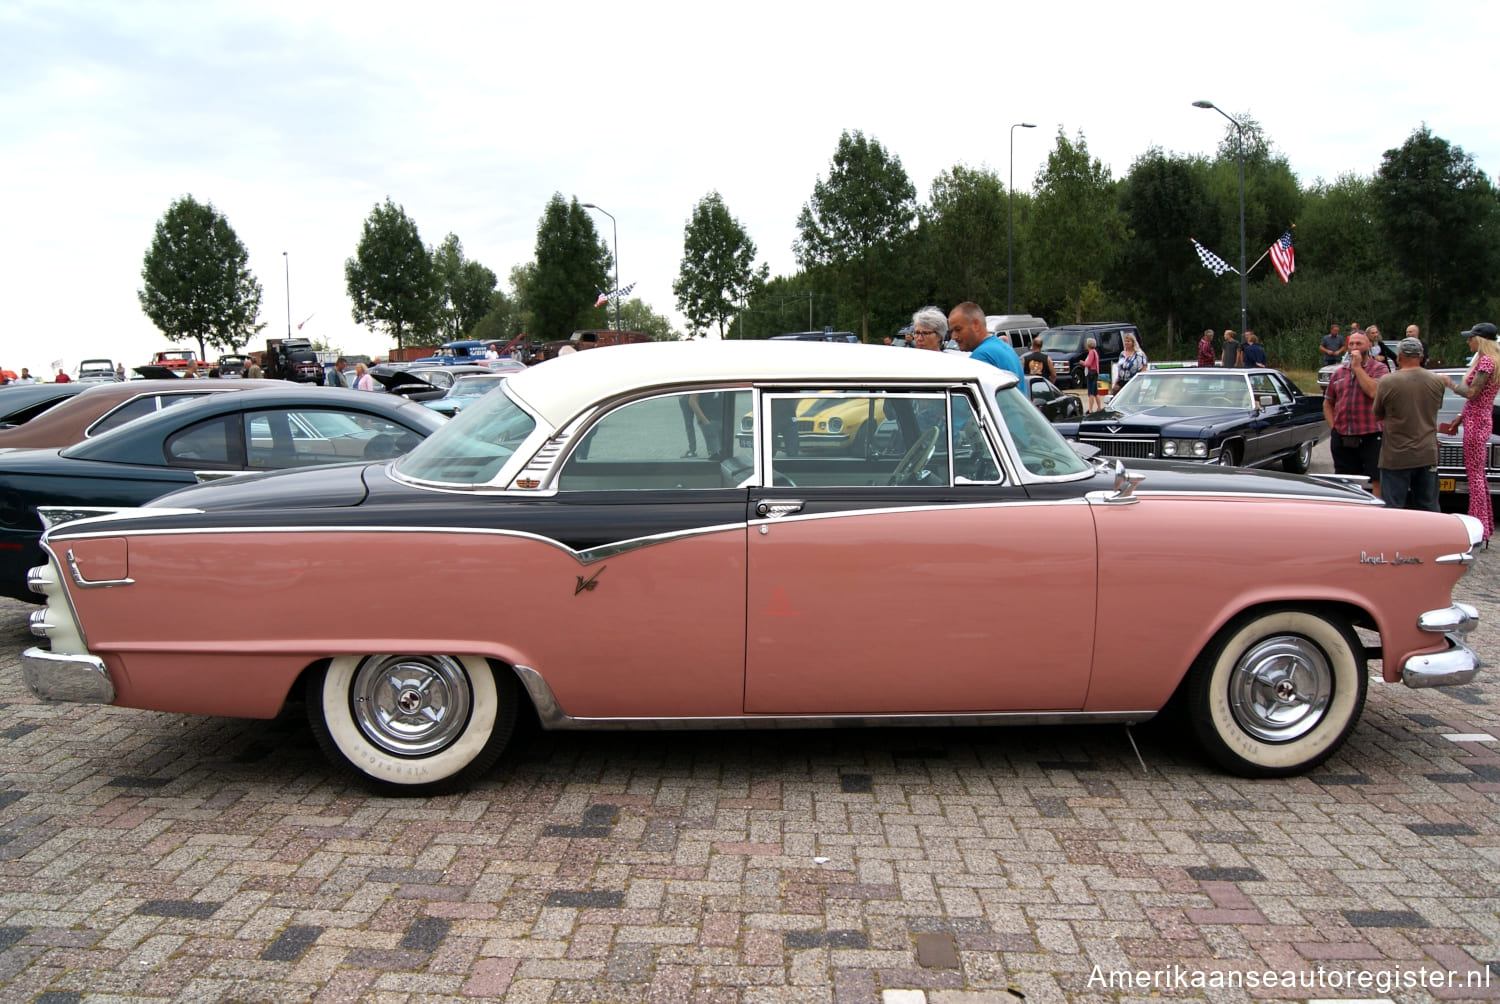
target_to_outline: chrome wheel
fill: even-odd
[[[350,689],[351,714],[360,731],[377,747],[400,756],[424,756],[447,747],[465,729],[472,705],[472,689],[461,663],[448,656],[381,655],[368,658],[359,666]]]
[[[1228,683],[1230,705],[1236,721],[1247,733],[1265,742],[1285,742],[1298,738],[1314,728],[1326,713],[1332,694],[1332,671],[1321,651],[1304,637],[1284,636],[1269,638],[1247,651],[1231,670]]]

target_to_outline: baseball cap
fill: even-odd
[[[1423,352],[1423,347],[1421,341],[1416,338],[1407,337],[1401,339],[1398,344],[1398,354],[1405,356],[1413,356],[1420,357]]]
[[[1478,337],[1487,339],[1492,341],[1497,339],[1497,329],[1495,324],[1488,322],[1482,322],[1461,333],[1463,337]]]

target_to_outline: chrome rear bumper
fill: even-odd
[[[1480,656],[1465,644],[1463,638],[1478,625],[1478,611],[1474,606],[1464,603],[1455,603],[1447,609],[1430,611],[1419,617],[1419,626],[1424,631],[1444,634],[1450,645],[1446,651],[1412,657],[1402,666],[1401,679],[1406,686],[1414,688],[1428,688],[1466,684],[1473,680],[1481,663]]]
[[[109,704],[115,701],[115,691],[109,673],[102,660],[95,656],[60,653],[36,647],[26,649],[21,658],[24,681],[29,691],[41,701]]]

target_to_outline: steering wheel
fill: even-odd
[[[922,435],[904,455],[886,483],[888,487],[904,484],[923,468],[934,455],[939,438],[939,428],[933,425]]]

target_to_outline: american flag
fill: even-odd
[[[1211,270],[1216,276],[1220,276],[1226,271],[1238,271],[1226,261],[1193,239],[1192,241],[1203,265]]]
[[[1291,231],[1287,230],[1269,249],[1268,254],[1277,273],[1284,283],[1288,283],[1290,274],[1295,271],[1295,257]]]
[[[609,300],[609,295],[601,290],[593,307],[600,307],[605,305]]]

